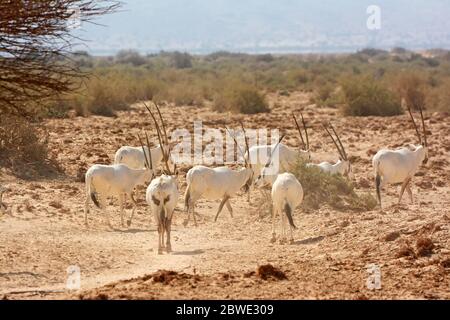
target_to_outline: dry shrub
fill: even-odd
[[[176,106],[201,106],[203,103],[203,96],[201,92],[201,88],[197,87],[193,87],[188,85],[182,84],[177,84],[170,87],[167,91],[165,98],[170,101],[174,102]]]
[[[427,97],[427,107],[437,111],[450,113],[450,80],[447,79],[438,86],[429,90]]]
[[[36,125],[31,124],[25,119],[17,116],[2,114],[0,117],[0,154],[3,159],[8,158],[14,161],[21,160],[26,163],[37,162],[43,162],[47,156],[47,150],[46,141],[41,139],[40,134],[36,126]]]
[[[415,73],[407,73],[401,75],[397,81],[397,88],[398,92],[402,98],[405,98],[407,104],[413,109],[418,110],[425,105],[425,92],[424,88],[425,82],[422,77]]]
[[[341,175],[337,174],[333,175],[322,171],[316,167],[307,167],[305,162],[299,161],[294,168],[293,172],[302,184],[304,191],[304,197],[303,204],[306,208],[313,209],[317,209],[326,204],[338,210],[348,210],[360,212],[374,209],[377,205],[377,201],[372,195],[367,193],[359,195],[355,192],[353,183]]]
[[[49,177],[54,176],[60,173],[61,169],[55,160],[49,156],[47,145],[47,136],[44,129],[39,124],[17,116],[4,114],[0,114],[0,166],[11,168],[13,174],[24,179],[33,179],[40,176]]]
[[[356,77],[347,79],[342,82],[342,88],[344,103],[342,109],[343,114],[347,116],[391,116],[398,115],[403,113],[399,99],[390,90],[386,88],[380,83],[368,77]]]
[[[259,92],[256,88],[248,85],[236,84],[232,84],[216,95],[213,108],[217,111],[223,112],[225,111],[229,111],[246,114],[253,114],[266,112],[270,111],[268,104],[264,95]]]
[[[72,97],[72,103],[77,115],[85,116],[91,114],[106,116],[114,116],[116,111],[128,109],[129,105],[138,101],[145,99],[151,99],[155,96],[160,95],[165,89],[163,83],[151,77],[145,77],[137,72],[135,73],[131,70],[126,68],[110,71],[108,71],[104,74],[100,73],[90,79],[82,90]]]

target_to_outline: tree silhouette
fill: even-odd
[[[2,0],[0,4],[0,114],[13,114],[26,117],[33,115],[34,110],[30,105],[73,90],[75,84],[82,78],[86,76],[70,59],[71,49],[75,43],[83,41],[73,34],[74,25],[84,22],[91,22],[94,17],[115,11],[120,5],[118,1],[104,0]]]

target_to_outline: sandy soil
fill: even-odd
[[[144,190],[139,190],[139,209],[130,228],[121,228],[117,207],[110,206],[109,211],[115,229],[108,229],[99,211],[93,209],[89,217],[90,228],[84,227],[84,186],[82,178],[87,168],[94,163],[111,163],[115,150],[123,144],[136,145],[135,136],[143,126],[151,129],[151,122],[144,110],[137,105],[131,111],[119,113],[117,118],[96,117],[48,120],[46,124],[50,134],[50,149],[65,172],[51,178],[18,179],[3,167],[0,172],[0,183],[12,188],[3,198],[13,211],[0,217],[0,297],[8,299],[53,299],[202,298],[375,299],[450,299],[450,187],[450,116],[439,114],[426,114],[430,134],[430,161],[420,171],[413,181],[414,204],[410,204],[406,194],[400,207],[395,205],[399,187],[392,186],[384,193],[384,208],[362,213],[340,212],[328,208],[307,212],[301,208],[296,209],[294,218],[298,227],[293,246],[269,243],[271,226],[269,218],[259,219],[260,193],[253,193],[252,203],[247,203],[245,194],[232,199],[234,219],[225,210],[215,224],[213,218],[219,202],[200,200],[196,210],[203,216],[198,226],[183,227],[182,198],[175,214],[172,254],[157,255],[157,232],[144,201]],[[396,147],[417,141],[407,115],[389,118],[341,118],[335,109],[306,106],[305,114],[311,127],[311,141],[314,160],[335,160],[337,153],[319,125],[325,119],[332,119],[354,163],[355,180],[359,190],[373,192],[371,157],[380,147]],[[237,126],[237,119],[252,128],[280,128],[288,133],[285,143],[298,146],[298,137],[289,114],[307,105],[308,97],[299,92],[288,97],[271,96],[272,113],[249,116],[213,113],[206,107],[162,107],[170,129],[186,128],[192,131],[192,120],[202,119],[204,125],[212,127]],[[75,264],[81,268],[81,291],[66,292],[66,268]],[[382,287],[378,290],[369,290],[366,285],[368,264],[377,264],[381,271]],[[257,271],[258,265],[274,265],[288,279],[278,279]],[[184,175],[188,168],[183,166],[180,184],[182,194],[185,188]],[[176,271],[155,273],[159,270]]]

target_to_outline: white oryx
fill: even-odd
[[[114,160],[114,164],[125,164],[129,167],[135,169],[141,169],[145,167],[146,161],[145,157],[149,158],[149,148],[146,146],[144,146],[144,152],[141,147],[123,146],[116,151]],[[157,147],[150,149],[151,159],[156,169],[162,161],[163,157],[161,146],[158,145]]]
[[[280,215],[281,232],[280,243],[287,243],[286,222],[289,222],[290,236],[290,243],[293,243],[293,229],[296,229],[292,216],[293,212],[303,201],[303,189],[301,184],[293,174],[287,172],[279,174],[274,174],[269,170],[269,166],[272,160],[269,160],[265,167],[261,170],[261,174],[255,179],[255,185],[259,188],[271,187],[272,207],[273,205],[272,218],[272,235],[271,242],[275,242],[276,240],[275,224],[276,216]]]
[[[131,168],[136,169],[141,169],[145,167],[147,161],[151,161],[153,164],[153,168],[157,169],[162,162],[163,158],[163,149],[159,143],[155,148],[151,148],[148,146],[144,146],[144,150],[140,147],[124,146],[120,147],[115,153],[114,162],[116,164],[125,164]],[[160,115],[160,111],[158,106],[157,106],[156,102],[152,102],[157,108],[159,116]],[[169,158],[169,163],[171,166],[171,158]],[[146,108],[148,109],[148,106],[144,103]],[[149,151],[150,150],[151,157],[150,158]],[[165,126],[163,128],[165,131]],[[166,141],[163,142],[166,143]]]
[[[282,143],[279,143],[278,149],[279,168],[279,172],[287,172],[300,160],[311,161],[311,157],[309,139],[306,123],[302,113],[300,113],[302,121],[303,128],[305,132],[306,140],[306,144],[297,120],[294,114],[292,115],[302,143],[302,148],[295,150]],[[249,152],[245,154],[246,160],[250,162],[254,172],[254,177],[260,175],[262,169],[265,165],[267,161],[267,155],[272,154],[275,147],[275,145],[263,145],[261,146],[253,146],[249,148]],[[248,193],[248,202],[250,202],[250,190]],[[250,153],[250,159],[248,156]]]
[[[411,148],[405,147],[395,150],[383,149],[377,152],[373,158],[372,163],[374,168],[376,189],[378,201],[381,208],[381,189],[388,184],[402,183],[402,185],[398,201],[400,204],[405,188],[409,195],[411,202],[413,201],[412,192],[409,185],[412,178],[417,172],[422,164],[428,162],[428,148],[425,124],[422,107],[419,106],[423,132],[423,139],[422,139],[410,108],[403,98],[402,103],[407,108],[419,140],[419,145],[411,145]]]
[[[318,164],[310,163],[307,164],[307,167],[316,167],[325,172],[332,174],[340,174],[347,177],[352,180],[353,174],[352,170],[351,165],[344,147],[339,137],[331,123],[329,125],[336,137],[336,140],[330,132],[328,128],[324,125],[326,131],[332,140],[338,151],[340,156],[338,161],[334,164],[327,162],[322,162]]]
[[[178,201],[179,193],[178,188],[178,184],[175,164],[172,173],[169,167],[170,149],[163,119],[160,112],[159,107],[155,104],[158,111],[163,129],[163,134],[161,131],[157,121],[150,109],[146,106],[154,121],[162,149],[163,161],[165,165],[164,173],[160,177],[153,179],[147,188],[146,193],[146,200],[148,205],[150,206],[154,216],[158,232],[158,254],[162,254],[164,249],[168,254],[172,251],[170,238],[173,213]],[[164,245],[164,236],[166,236],[166,242]]]
[[[85,224],[88,225],[87,215],[89,211],[89,204],[91,200],[99,208],[104,212],[106,220],[109,226],[112,227],[109,217],[106,211],[107,197],[117,197],[119,202],[121,221],[121,225],[124,226],[124,205],[126,201],[126,197],[129,196],[133,204],[133,208],[130,217],[127,221],[127,225],[130,227],[137,205],[133,195],[134,188],[138,185],[148,184],[154,176],[154,171],[151,162],[146,161],[146,165],[144,169],[133,169],[124,164],[104,165],[95,164],[87,170],[85,177],[86,192],[85,209]],[[139,138],[142,150],[144,148],[140,136]],[[146,133],[147,145],[149,144],[148,138]]]
[[[225,204],[232,217],[233,217],[231,205],[229,201],[231,197],[235,195],[242,187],[246,193],[248,191],[253,179],[253,170],[250,164],[244,157],[245,167],[241,168],[237,170],[233,170],[225,166],[214,168],[210,168],[200,165],[195,166],[189,170],[186,176],[187,186],[184,197],[185,209],[187,212],[187,218],[184,223],[185,227],[188,223],[190,218],[191,210],[194,217],[194,223],[197,227],[197,224],[194,210],[196,201],[202,197],[211,200],[215,200],[222,199],[214,220],[216,221]],[[247,138],[245,135],[246,147],[248,152],[248,145]],[[236,146],[240,149],[234,136],[233,137]]]

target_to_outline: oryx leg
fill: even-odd
[[[191,200],[190,199],[187,209],[187,218],[184,220],[183,225],[186,227],[188,224],[190,220],[191,212],[192,212],[193,217],[194,221],[194,224],[197,228],[197,223],[195,209],[195,201]]]
[[[272,237],[270,241],[272,243],[276,242],[276,231],[275,233],[276,225],[276,221],[275,221],[277,210],[274,210],[272,216]]]
[[[400,204],[402,197],[404,193],[405,189],[409,183],[411,179],[410,177],[406,179],[403,183],[401,188],[400,195],[398,200],[398,204]]]
[[[285,221],[286,217],[283,211],[282,211],[278,213],[280,213],[280,220],[281,230],[281,234],[279,242],[281,244],[285,244],[286,242],[285,224]]]
[[[229,198],[226,202],[226,205],[231,217],[233,218],[233,210],[230,203]]]
[[[85,211],[84,209],[85,217],[85,224],[86,228],[88,226],[88,222],[87,215],[89,212],[89,205],[90,201],[91,201],[89,192],[87,192],[85,202]]]
[[[99,200],[102,212],[103,212],[105,220],[109,227],[112,228],[112,225],[110,220],[109,215],[107,208],[107,201],[106,197],[102,196],[99,196]]]
[[[162,254],[163,252],[163,225],[162,220],[161,222],[159,218],[158,220],[158,254]]]
[[[124,212],[124,194],[122,193],[118,195],[119,203],[120,214],[121,222],[121,226],[124,227],[125,225],[123,216]]]
[[[130,198],[133,204],[133,207],[130,217],[127,221],[127,226],[129,227],[131,225],[132,219],[137,208],[137,203],[134,198],[133,193],[132,191],[130,194]]]
[[[170,219],[166,218],[165,226],[166,234],[166,239],[167,237],[166,244],[166,249],[167,253],[170,253],[172,251],[170,238],[171,230],[171,217]]]
[[[406,190],[409,196],[411,204],[413,204],[413,197],[411,187],[411,183],[410,183],[406,186]]]
[[[230,197],[227,195],[225,195],[220,204],[214,220],[216,222],[219,215],[222,210],[222,209],[224,205],[228,200]]]

